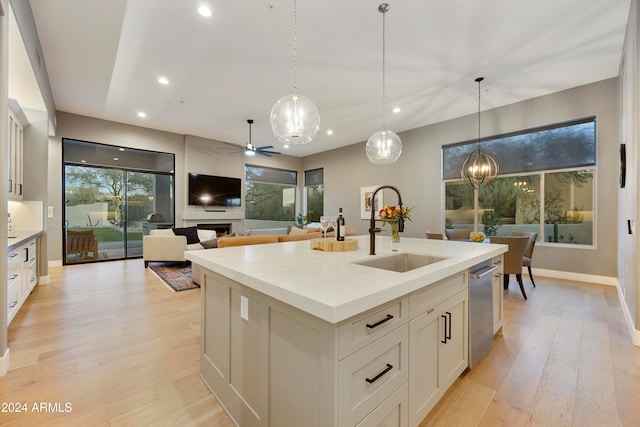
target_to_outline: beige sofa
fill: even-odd
[[[150,230],[150,234],[143,236],[143,257],[145,268],[147,267],[149,262],[157,261],[176,262],[186,262],[187,260],[183,253],[188,250],[194,250],[205,249],[201,243],[194,243],[188,244],[186,235],[176,235],[172,229],[157,229],[155,230]],[[216,238],[216,232],[213,230],[205,230],[197,229],[197,236],[200,242],[204,242],[209,241]]]

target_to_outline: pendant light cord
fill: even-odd
[[[379,6],[378,10],[382,13],[382,111],[382,130],[386,131],[386,87],[385,83],[386,77],[385,73],[386,53],[386,39],[385,35],[386,29],[386,13],[389,8],[389,4],[384,3]]]
[[[478,84],[478,112],[477,116],[478,124],[478,152],[480,152],[480,148],[481,130],[480,126],[481,124],[480,116],[481,114],[481,91],[480,87],[481,83],[484,79],[483,77],[479,77],[475,80]]]
[[[296,0],[293,0],[293,90],[292,94],[297,94],[297,4]]]

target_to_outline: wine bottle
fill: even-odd
[[[336,231],[335,229],[336,239],[339,241],[344,241],[345,239],[346,230],[345,225],[345,220],[342,212],[342,208],[339,208],[339,215],[336,223],[337,223]]]

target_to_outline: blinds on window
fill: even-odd
[[[305,176],[304,185],[307,186],[319,185],[323,184],[323,168],[318,169],[310,170],[304,172]]]
[[[520,132],[496,136],[481,139],[481,148],[495,157],[498,161],[501,175],[588,166],[596,164],[596,117],[591,117],[583,119],[532,129]],[[443,146],[443,180],[461,179],[460,169],[465,159],[470,153],[478,148],[477,139]]]

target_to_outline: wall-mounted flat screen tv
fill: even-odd
[[[188,205],[213,206],[226,206],[228,207],[241,206],[241,178],[236,178],[215,176],[192,173],[189,173],[188,184]]]

